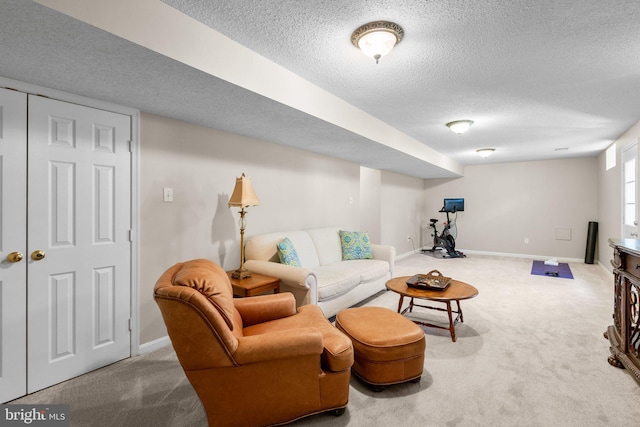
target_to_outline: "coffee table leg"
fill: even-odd
[[[398,303],[398,308],[397,312],[400,313],[401,313],[401,309],[403,304],[404,296],[405,295],[400,295],[399,304]]]
[[[461,309],[459,300],[455,300],[457,305],[457,311],[459,312],[460,318],[460,322],[462,323],[464,322],[463,318],[463,314]]]
[[[451,305],[450,301],[445,301],[447,308],[447,312],[449,319],[449,324],[450,324],[449,328],[451,336],[453,342],[456,342],[455,329],[455,328],[452,315]]]

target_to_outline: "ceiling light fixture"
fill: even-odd
[[[353,45],[361,49],[364,54],[374,59],[378,63],[379,59],[389,53],[395,45],[401,41],[404,35],[404,30],[397,24],[387,21],[376,21],[362,25],[354,31],[351,37],[351,41]]]
[[[459,135],[460,135],[468,131],[471,126],[474,122],[471,120],[458,120],[447,123],[446,126],[449,128],[455,133]]]
[[[492,148],[482,148],[484,149],[479,149],[475,151],[481,156],[481,157],[486,158],[493,154],[493,152],[496,150]]]

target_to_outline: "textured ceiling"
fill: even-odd
[[[623,0],[456,1],[316,0],[245,1],[163,0],[168,4],[395,128],[414,139],[464,165],[596,155],[640,119],[640,2]],[[273,100],[238,86],[28,0],[0,0],[0,76],[6,77],[136,108],[145,111],[354,161],[372,168],[390,170],[426,178],[456,176],[454,173]],[[405,39],[377,65],[350,44],[350,33],[361,24],[380,19],[395,21],[405,29]],[[443,126],[448,121],[467,118],[476,122],[469,132],[459,137]],[[479,159],[474,150],[485,147],[497,148],[495,154],[487,159]]]
[[[205,0],[162,0],[167,3],[392,125],[427,145],[466,164],[528,160],[593,155],[607,146],[640,118],[640,2],[619,0],[451,1],[402,0],[358,1],[315,0],[302,2],[297,0],[212,2]],[[406,32],[403,41],[377,66],[349,43],[350,33],[361,24],[378,19],[390,20],[401,25]],[[456,119],[471,119],[476,122],[469,133],[459,137],[449,131],[443,124]],[[474,150],[483,147],[497,148],[495,155],[487,160],[479,159]]]

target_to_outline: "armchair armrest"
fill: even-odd
[[[238,311],[245,327],[297,314],[295,297],[290,293],[280,293],[278,294],[272,294],[243,298],[233,300],[235,307]]]
[[[315,354],[321,355],[323,351],[323,338],[321,332],[316,328],[308,327],[294,330],[284,331],[279,331],[257,335],[247,336],[238,338],[238,346],[233,356],[240,365],[255,363],[276,359],[296,357]]]
[[[373,258],[375,259],[387,261],[389,263],[391,276],[392,278],[394,275],[394,264],[396,256],[396,251],[394,246],[386,245],[371,244],[373,254]]]

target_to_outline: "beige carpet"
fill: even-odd
[[[396,276],[438,269],[445,275],[470,283],[479,288],[479,297],[462,302],[465,322],[456,327],[458,340],[453,344],[447,331],[425,328],[427,343],[424,373],[420,382],[392,386],[379,393],[371,391],[352,377],[350,400],[346,413],[340,417],[322,414],[299,420],[291,425],[304,426],[608,426],[636,425],[640,419],[640,387],[627,372],[607,364],[609,349],[603,333],[612,320],[612,278],[597,265],[570,263],[574,280],[531,275],[531,260],[472,256],[462,259],[440,259],[427,255],[416,254],[396,262]],[[184,376],[172,350],[168,347],[152,353],[124,361],[20,399],[12,403],[70,403],[71,426],[206,426],[206,417],[195,393]],[[397,309],[398,295],[385,292],[364,303]],[[443,313],[417,309],[419,316],[447,323]]]

